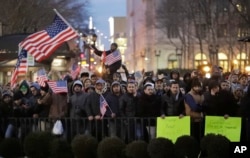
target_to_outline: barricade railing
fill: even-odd
[[[112,137],[116,136],[121,138],[126,142],[130,142],[134,140],[143,140],[148,141],[151,139],[156,137],[156,118],[151,117],[147,118],[141,118],[135,117],[127,118],[123,117],[119,117],[114,119],[110,118],[104,118],[100,120],[93,120],[89,121],[88,118],[62,118],[58,119],[46,118],[0,118],[0,132],[1,136],[6,138],[11,137],[17,137],[22,140],[31,132],[39,131],[43,131],[52,132],[54,125],[57,120],[61,120],[62,124],[63,132],[60,136],[70,141],[78,134],[89,134],[97,138],[99,141],[106,137]],[[249,124],[247,119],[244,119],[242,126],[243,126],[242,130],[243,140],[249,140]],[[202,135],[199,136],[202,137]]]

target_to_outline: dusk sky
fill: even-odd
[[[90,6],[90,13],[93,18],[94,24],[95,27],[102,32],[105,36],[109,36],[109,23],[108,21],[109,17],[114,16],[126,16],[126,0],[90,0],[91,5]],[[106,43],[108,43],[106,39],[105,46],[105,50],[109,48],[110,47],[106,45]]]

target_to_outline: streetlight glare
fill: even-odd
[[[98,68],[98,72],[101,73],[102,73],[102,66],[101,66]]]
[[[211,74],[210,73],[206,73],[205,76],[207,78],[211,78]]]
[[[238,60],[233,60],[233,62],[236,66],[238,64]]]
[[[249,65],[245,67],[245,71],[248,72],[250,72],[250,65]]]
[[[209,72],[210,71],[210,67],[208,66],[204,66],[203,69],[204,72]]]
[[[204,66],[205,65],[209,63],[207,61],[203,61]]]

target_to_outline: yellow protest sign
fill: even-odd
[[[157,118],[157,127],[156,136],[158,137],[162,137],[167,138],[175,142],[178,137],[185,135],[190,135],[190,117],[188,116],[182,117],[184,118],[180,118],[177,116],[175,117],[166,117],[163,119],[160,117]]]
[[[205,135],[209,133],[220,134],[226,137],[231,141],[239,142],[240,141],[241,127],[241,118],[239,117],[230,117],[227,119],[223,118],[225,117],[215,116],[206,116],[205,125]]]

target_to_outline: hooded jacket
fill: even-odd
[[[180,79],[180,75],[179,71],[175,70],[174,70],[170,72],[170,80],[172,80],[173,79],[172,75],[175,73],[176,73],[178,77],[176,78],[178,79],[174,79],[174,80],[179,83],[180,88],[185,88],[185,83],[181,80]]]
[[[73,94],[70,98],[70,116],[71,118],[75,118],[86,117],[85,107],[86,103],[86,100],[88,95],[82,91],[78,92],[76,92],[74,91],[74,87],[77,85],[81,85],[79,86],[83,87],[83,85],[81,81],[80,80],[76,80],[73,84],[72,86]]]
[[[28,107],[30,103],[29,104],[29,100],[32,95],[29,87],[30,87],[27,81],[25,80],[23,80],[20,85],[19,87],[19,91],[21,91],[22,87],[25,87],[27,89],[27,93],[25,94],[22,93],[23,98],[26,105],[27,103]]]
[[[114,94],[113,91],[113,86],[115,85],[119,85],[120,87],[120,83],[116,81],[114,81],[111,85],[111,91],[107,94],[106,99],[107,102],[109,106],[109,109],[108,107],[106,112],[105,115],[106,116],[110,117],[111,115],[112,112],[114,113],[117,115],[115,116],[120,116],[119,111],[119,100],[122,94],[121,88],[120,90],[120,94],[118,95]],[[111,113],[111,109],[112,111]]]

